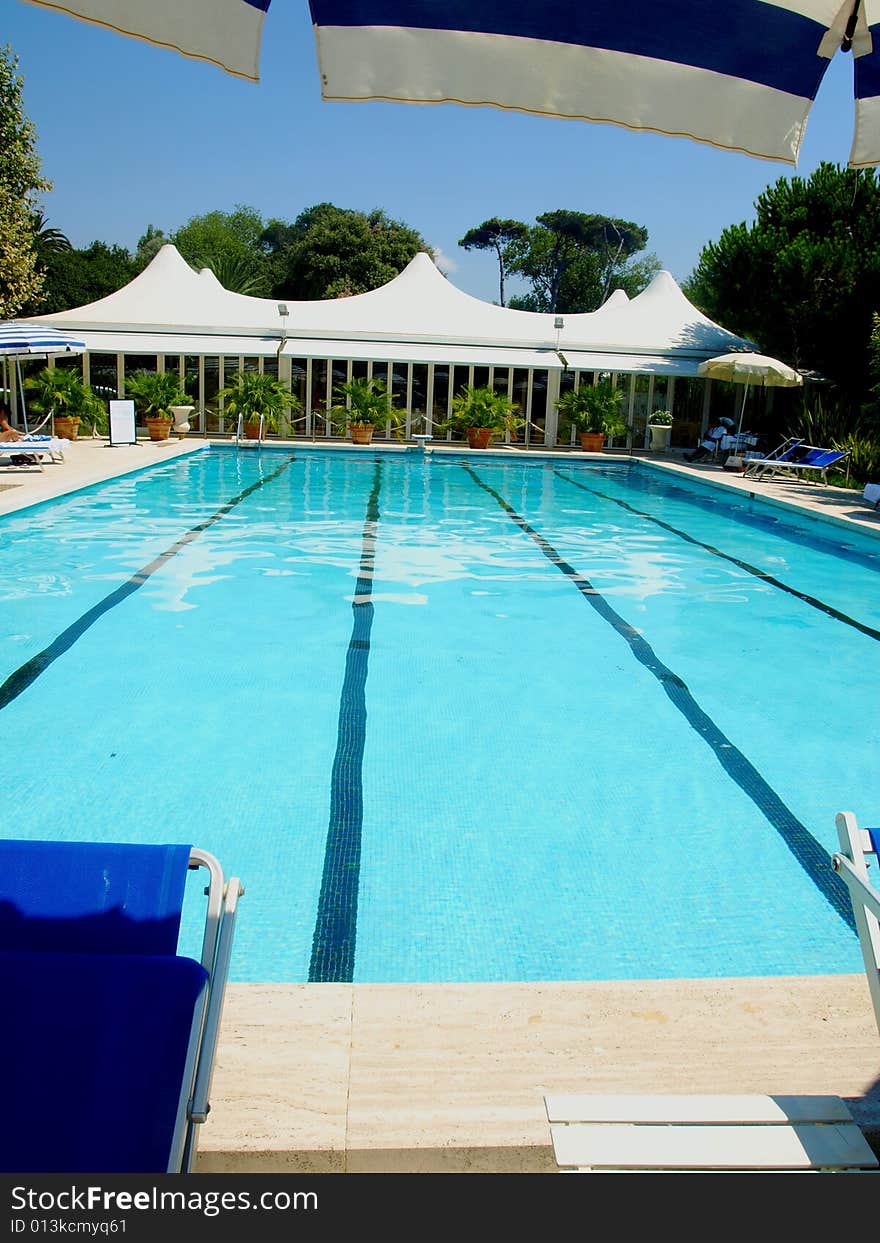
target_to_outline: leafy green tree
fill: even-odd
[[[548,312],[574,313],[594,310],[605,300],[613,284],[638,293],[659,265],[654,256],[643,257],[636,265],[628,261],[646,246],[648,234],[645,228],[628,221],[560,209],[537,216],[534,227],[508,244],[506,254],[509,271],[519,273],[531,283],[531,292],[509,300],[512,307]]]
[[[238,205],[232,213],[214,211],[192,218],[167,239],[175,245],[184,259],[195,269],[210,268],[225,287],[234,291],[259,296],[269,296],[271,292],[272,274],[263,240],[265,225],[257,209]]]
[[[138,241],[135,253],[134,260],[138,271],[142,270],[149,265],[163,245],[167,244],[170,240],[162,230],[149,223],[145,232]]]
[[[277,282],[272,292],[275,297],[297,299],[319,299],[351,295],[377,288],[394,278],[420,250],[433,253],[421,235],[403,223],[390,219],[382,210],[376,209],[367,214],[322,203],[307,209],[286,229],[277,221],[272,221],[272,239],[277,248],[272,256]]]
[[[41,176],[34,125],[25,115],[23,104],[23,78],[17,75],[18,60],[8,45],[0,49],[0,318],[9,318],[17,314],[28,304],[38,300],[46,277],[40,268],[36,240],[35,214],[37,195],[51,188],[51,183]]]
[[[480,225],[468,231],[457,243],[464,249],[495,250],[499,266],[499,304],[505,307],[505,282],[507,249],[511,242],[522,239],[528,232],[528,226],[521,222],[510,219],[502,220],[496,217],[485,221]]]
[[[84,249],[59,250],[48,256],[44,294],[39,305],[39,312],[48,314],[81,306],[100,299],[123,287],[137,275],[139,268],[129,252],[125,248],[96,241]]]
[[[871,384],[870,342],[874,312],[880,307],[880,186],[875,169],[848,170],[825,162],[808,178],[782,178],[757,197],[755,222],[732,225],[702,251],[696,268],[684,289],[690,299],[710,317],[758,343],[763,351],[781,358],[803,371],[815,371],[834,383],[838,395],[855,411],[867,395]]]

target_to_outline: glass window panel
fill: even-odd
[[[263,373],[277,379],[279,374],[278,360],[276,356],[268,356],[263,358]]]
[[[298,400],[300,407],[300,412],[291,414],[291,430],[295,433],[301,433],[305,431],[306,425],[305,413],[308,406],[306,389],[307,375],[307,360],[303,358],[291,359],[290,378],[291,391]]]
[[[126,378],[138,371],[148,371],[153,372],[157,371],[157,355],[146,355],[124,354],[124,374]]]
[[[493,382],[493,387],[495,391],[506,396],[508,388],[509,372],[509,368],[505,367],[497,367],[494,369]]]
[[[632,445],[635,449],[644,446],[649,411],[648,406],[649,385],[651,377],[646,374],[637,374],[633,376],[622,374],[618,376],[618,387],[623,389],[624,393],[628,395],[631,382],[634,390],[632,413]],[[626,416],[627,403],[625,399],[624,410]]]
[[[392,386],[391,391],[395,407],[400,410],[405,410],[407,403],[408,379],[409,364],[397,362],[392,366]]]
[[[90,385],[97,396],[104,402],[108,402],[117,398],[117,360],[115,354],[99,353],[94,353],[89,355],[90,377]]]
[[[521,416],[525,416],[527,409],[529,374],[528,369],[520,369],[518,368],[514,370],[514,376],[512,394],[512,400],[517,404]]]
[[[531,417],[530,421],[532,425],[530,438],[535,439],[539,431],[543,432],[546,414],[547,392],[548,373],[546,369],[534,370],[533,376]]]
[[[443,421],[447,418],[450,370],[448,366],[438,365],[434,366],[434,380],[432,416],[435,421]]]
[[[467,388],[470,383],[470,369],[468,365],[460,364],[455,364],[453,371],[453,396],[459,396],[463,390]]]
[[[344,402],[344,398],[340,398],[337,390],[340,385],[347,383],[348,377],[348,361],[336,359],[332,361],[332,366],[331,397],[335,402],[337,399]]]
[[[567,370],[562,372],[560,379],[560,397],[574,390],[577,375],[580,384],[591,383],[592,373],[584,373]],[[557,424],[557,443],[568,445],[575,443],[576,429],[564,421],[560,413]]]
[[[489,383],[489,370],[488,366],[474,366],[473,387],[487,387]]]
[[[205,356],[204,361],[204,378],[205,432],[210,433],[216,433],[222,430],[222,424],[219,412],[219,400],[218,395],[221,387],[220,360],[219,356]]]
[[[352,367],[352,379],[366,380],[368,372],[368,362],[365,360],[353,360]]]
[[[413,416],[422,416],[426,413],[427,394],[428,364],[418,363],[412,366],[412,382],[411,409]]]
[[[312,364],[312,389],[310,401],[310,407],[313,417],[313,426],[316,434],[325,434],[326,405],[327,389],[327,361],[322,359],[313,359]]]

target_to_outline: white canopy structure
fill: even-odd
[[[200,370],[200,409],[212,395],[205,391],[205,369],[219,368],[217,387],[222,387],[222,372],[249,366],[272,371],[288,381],[298,376],[305,407],[320,414],[329,405],[332,386],[353,373],[382,375],[401,403],[405,387],[408,416],[438,422],[454,391],[476,379],[503,387],[520,402],[528,419],[534,393],[540,392],[542,440],[555,444],[555,403],[562,373],[609,373],[637,377],[696,377],[705,359],[752,345],[707,318],[688,301],[670,273],[661,270],[642,293],[630,300],[619,289],[595,312],[559,316],[514,310],[488,303],[460,291],[444,277],[427,254],[418,253],[403,271],[386,285],[367,293],[319,301],[279,301],[239,294],[224,289],[210,270],[194,271],[171,244],[163,246],[149,266],[124,288],[85,306],[37,318],[36,322],[75,333],[85,341],[89,360],[100,356],[106,374],[109,356],[115,354],[117,387],[122,390],[129,356],[156,358],[158,369]],[[672,394],[668,384],[660,396],[669,409]]]

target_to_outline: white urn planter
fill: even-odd
[[[651,441],[650,446],[651,450],[660,451],[664,451],[668,450],[671,436],[671,425],[665,424],[650,424]]]
[[[173,431],[179,438],[183,438],[190,429],[189,417],[195,407],[191,405],[170,406],[169,409],[174,421],[173,426]]]

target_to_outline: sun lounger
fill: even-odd
[[[194,1156],[198,1123],[205,1121],[240,886],[235,877],[226,884],[216,858],[187,846],[139,846],[0,840],[0,977],[5,1017],[0,1036],[4,1067],[3,1126],[0,1130],[0,1170],[6,1173],[160,1173],[189,1171]],[[187,873],[207,868],[209,878],[200,961],[179,954],[177,946]]]
[[[872,508],[876,509],[880,508],[880,484],[867,484],[864,488],[862,496],[867,503],[871,504]]]
[[[788,456],[776,458],[752,459],[748,461],[744,474],[751,478],[758,479],[782,478],[787,477],[819,478],[823,483],[827,483],[827,472],[833,466],[843,461],[849,456],[849,452],[810,446],[799,445]]]
[[[880,889],[869,880],[868,863],[872,859],[876,867],[880,841],[880,829],[860,828],[853,812],[840,812],[836,817],[836,824],[841,850],[832,856],[832,866],[849,889],[877,1027],[880,1033],[880,906]]]
[[[52,436],[30,435],[15,441],[0,442],[0,466],[36,466],[41,470],[43,461],[47,459],[51,462],[63,462],[65,451],[69,445],[69,440]],[[18,457],[29,457],[37,460],[19,464],[12,459]]]
[[[662,1095],[555,1095],[544,1097],[557,1167],[566,1172],[829,1171],[877,1171],[879,1162],[843,1100],[835,1096]]]

